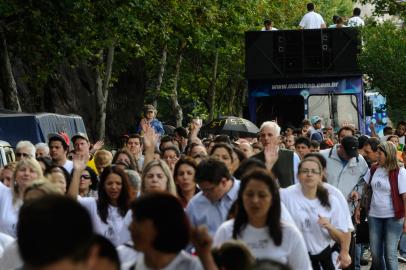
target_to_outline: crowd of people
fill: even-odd
[[[306,6],[308,12],[304,15],[299,24],[299,29],[316,29],[327,28],[327,25],[321,14],[317,13],[315,10],[315,3],[308,3]],[[351,17],[347,19],[345,16],[338,15],[334,15],[332,19],[333,23],[328,26],[328,28],[333,28],[356,27],[361,27],[365,25],[364,20],[360,17],[361,13],[361,9],[357,7],[353,9],[353,13]],[[264,27],[260,30],[265,31],[275,31],[279,29],[273,26],[273,21],[270,19],[265,19],[264,22]]]
[[[200,138],[201,121],[192,121],[188,128],[178,127],[170,134],[166,134],[153,106],[147,105],[137,133],[124,136],[123,147],[114,151],[105,148],[102,140],[92,144],[86,134],[79,133],[70,137],[64,132],[49,134],[47,143],[32,144],[28,141],[19,141],[15,151],[16,162],[7,164],[0,173],[0,269],[264,269],[360,269],[363,251],[371,248],[372,269],[398,269],[398,242],[400,255],[406,254],[406,239],[401,235],[406,229],[404,220],[406,199],[405,142],[406,122],[400,122],[395,130],[387,126],[384,136],[379,138],[372,127],[372,137],[361,135],[352,125],[345,125],[336,131],[331,127],[322,127],[323,120],[318,115],[303,121],[301,127],[288,126],[283,130],[274,120],[261,123],[259,134],[253,134],[253,138],[231,138],[225,134]]]

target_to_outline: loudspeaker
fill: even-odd
[[[247,32],[245,38],[246,36],[246,76],[249,77],[263,78],[267,78],[271,76],[277,72],[274,70],[275,66],[273,58],[273,53],[274,49],[273,44],[273,31],[262,31],[260,32]]]
[[[359,50],[360,44],[358,37],[358,30],[355,28],[343,28],[339,29],[290,30],[246,32],[246,77],[249,79],[256,79],[300,77],[357,75],[361,74],[357,62],[357,54]]]

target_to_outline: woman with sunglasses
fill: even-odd
[[[79,196],[80,184],[86,165],[84,157],[79,155],[74,157],[73,162],[74,166],[74,170],[71,183],[69,188],[68,195],[72,198],[77,199],[88,211],[92,219],[95,231],[109,239],[113,244],[117,246],[130,240],[130,234],[128,228],[131,222],[131,212],[129,208],[131,198],[130,193],[130,188],[127,175],[122,169],[115,166],[111,167],[106,167],[101,174],[98,192],[98,198],[90,197],[83,197]]]
[[[86,167],[83,171],[82,171],[80,175],[79,196],[84,197],[92,197],[96,198],[98,197],[97,192],[98,181],[99,181],[97,176],[93,169],[87,166]]]

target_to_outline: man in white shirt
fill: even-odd
[[[351,27],[361,27],[365,25],[364,20],[363,21],[360,17],[361,12],[360,8],[354,8],[353,13],[353,17],[350,18],[348,22],[348,26]]]
[[[313,3],[308,3],[307,6],[308,13],[305,14],[302,19],[299,25],[300,29],[313,29],[326,28],[326,25],[324,20],[323,20],[322,16],[314,11],[315,7]]]

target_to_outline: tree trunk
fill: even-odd
[[[208,120],[210,121],[214,119],[214,112],[216,93],[217,76],[218,60],[219,55],[217,51],[215,54],[215,58],[213,71],[213,75],[211,83],[211,86],[209,90],[209,118]]]
[[[234,108],[236,108],[236,102],[238,102],[237,89],[238,85],[236,81],[236,76],[234,75],[230,75],[230,81],[229,83],[230,87],[229,89],[231,90],[228,94],[230,97],[228,105],[228,114],[231,115],[235,115],[234,112]]]
[[[177,92],[179,77],[181,65],[183,57],[183,50],[186,46],[186,42],[183,42],[180,48],[175,68],[175,72],[174,83],[171,95],[172,108],[175,113],[176,117],[176,127],[178,127],[182,126],[183,116],[183,112],[181,107],[178,101],[178,92]]]
[[[111,45],[108,49],[105,66],[104,67],[104,73],[99,68],[96,68],[96,96],[97,104],[96,133],[97,139],[104,139],[105,135],[106,119],[106,113],[107,103],[110,86],[109,87],[112,72],[112,68],[114,60],[114,53],[115,47]],[[104,50],[100,50],[100,62],[103,63]]]
[[[162,53],[160,63],[160,69],[159,71],[157,83],[154,92],[152,105],[157,109],[157,102],[160,92],[161,87],[163,82],[163,77],[165,72],[165,68],[167,63],[167,44],[165,44],[163,50],[162,48]]]
[[[15,80],[12,72],[12,68],[9,56],[6,39],[4,33],[3,27],[0,27],[0,87],[3,93],[4,108],[21,112],[21,108],[20,104]]]
[[[243,117],[244,111],[244,106],[247,106],[247,102],[248,88],[245,82],[245,80],[241,81],[239,81],[238,86],[240,95],[240,104],[238,107],[238,117]]]

